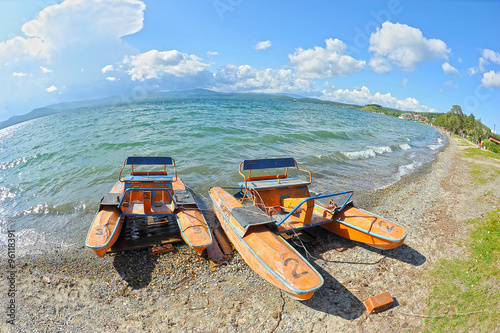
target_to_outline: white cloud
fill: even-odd
[[[137,32],[143,27],[145,5],[143,1],[135,0],[66,0],[58,4],[49,6],[43,9],[35,19],[24,24],[20,35],[0,43],[0,82],[4,82],[3,93],[0,97],[0,109],[11,115],[29,110],[40,105],[54,103],[62,100],[54,94],[46,94],[45,87],[66,85],[63,98],[76,100],[88,97],[101,90],[104,79],[96,74],[106,65],[120,62],[125,55],[137,53],[137,50],[121,40],[121,37]],[[13,80],[12,73],[21,71],[30,72],[33,78],[20,87],[13,82],[9,85],[8,80]],[[25,98],[27,90],[31,98]],[[51,82],[47,82],[49,72]],[[85,72],[81,72],[80,68],[85,68]]]
[[[369,60],[369,65],[373,71],[377,73],[384,74],[388,73],[392,71],[392,67],[389,61],[385,58],[381,56],[374,56]]]
[[[11,74],[15,77],[23,77],[27,75],[26,73],[18,72],[14,72]]]
[[[500,53],[494,51],[489,49],[485,49],[482,53],[482,58],[483,58],[496,64],[500,65]]]
[[[406,78],[405,77],[399,85],[402,87],[405,87],[408,83],[408,79]]]
[[[443,85],[444,86],[449,86],[454,88],[458,88],[458,85],[454,85],[452,81],[453,80],[448,80],[450,81],[446,81]]]
[[[381,61],[380,58],[386,59],[389,62],[406,71],[414,70],[424,61],[434,59],[446,59],[451,51],[444,42],[438,39],[429,39],[425,38],[420,30],[404,24],[386,22],[382,24],[382,28],[378,28],[370,37],[370,43],[369,50],[374,52],[374,63]]]
[[[218,71],[214,76],[215,83],[214,88],[221,91],[230,91],[271,93],[290,92],[306,92],[311,91],[314,87],[313,82],[299,78],[290,70],[281,69],[277,70],[268,68],[263,70],[255,69],[248,65],[237,66],[235,65],[226,65],[223,69]]]
[[[457,76],[459,73],[459,72],[456,68],[452,66],[447,62],[445,62],[444,64],[443,62],[442,68],[445,74],[453,76]]]
[[[71,44],[77,44],[84,40],[96,38],[100,39],[104,36],[118,38],[134,33],[142,29],[143,25],[143,12],[145,9],[145,5],[142,1],[134,0],[110,0],[106,1],[96,0],[66,0],[60,4],[49,6],[40,12],[38,18],[23,25],[22,30],[28,37],[37,38],[41,39],[46,46],[50,49],[55,46],[65,46]]]
[[[218,52],[214,51],[207,51],[207,55],[212,56],[218,55]]]
[[[324,79],[336,76],[346,75],[363,70],[366,66],[365,60],[357,60],[350,56],[344,54],[347,47],[340,39],[326,39],[326,48],[316,46],[314,49],[306,49],[298,48],[295,53],[289,55],[290,63],[295,65],[297,76],[303,79]]]
[[[105,73],[109,71],[113,71],[114,69],[112,65],[108,65],[106,66],[101,69],[102,73]]]
[[[482,86],[487,87],[489,87],[500,88],[500,72],[496,72],[492,70],[483,74],[482,82]]]
[[[467,73],[472,76],[473,75],[478,74],[476,73],[480,73],[479,72],[478,68],[474,67],[472,67],[468,69]]]
[[[107,79],[106,80],[113,82],[117,80],[117,79],[118,78],[109,76],[105,78]]]
[[[468,70],[468,74],[472,76],[473,75],[483,72],[483,73],[486,71],[485,66],[489,64],[490,61],[496,64],[500,64],[500,53],[494,51],[489,49],[484,49],[482,52],[478,62],[478,66],[469,68]],[[483,79],[484,81],[484,77],[483,75]]]
[[[406,111],[425,112],[436,112],[437,110],[428,107],[420,104],[420,102],[414,98],[408,98],[400,100],[392,96],[390,93],[382,94],[378,92],[374,94],[365,86],[358,88],[354,88],[353,90],[341,89],[331,92],[323,91],[323,98],[334,101],[341,102],[358,104],[362,105],[367,104],[374,103],[382,105],[386,107],[394,108]]]
[[[53,92],[57,90],[57,87],[56,87],[53,85],[51,86],[47,88],[46,87],[46,91],[50,93],[51,92]]]
[[[123,63],[131,67],[127,72],[131,77],[134,80],[144,81],[146,79],[158,79],[164,73],[173,75],[179,77],[192,76],[204,70],[204,69],[210,65],[201,62],[202,59],[194,55],[188,55],[175,50],[160,52],[156,50],[152,50],[141,54],[124,58]]]
[[[272,46],[272,45],[271,41],[267,40],[268,41],[262,41],[257,43],[255,47],[256,50],[263,50],[268,48]]]

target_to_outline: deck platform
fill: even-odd
[[[168,217],[156,216],[125,216],[121,232],[116,243],[107,252],[114,252],[136,250],[158,245],[169,243],[181,242],[182,240],[178,226],[173,216]]]

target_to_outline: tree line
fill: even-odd
[[[472,112],[469,116],[465,115],[459,105],[453,105],[452,109],[446,113],[437,116],[433,121],[433,125],[443,127],[456,134],[475,141],[480,140],[484,142],[491,136],[499,137],[492,133],[490,128],[481,123],[481,119],[476,119]],[[498,145],[493,143],[491,146],[494,150],[498,150]],[[486,146],[490,146],[489,142]]]

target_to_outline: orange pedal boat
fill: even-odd
[[[126,217],[140,216],[153,217],[175,217],[183,240],[200,254],[212,243],[212,237],[208,226],[193,196],[181,179],[177,177],[177,172],[174,159],[170,157],[129,157],[125,160],[119,176],[119,180],[107,195],[103,197],[99,205],[99,209],[89,229],[86,242],[86,246],[92,249],[101,257],[111,248],[118,238]],[[163,165],[163,171],[134,171],[134,165]],[[131,165],[132,171],[129,176],[121,177],[122,172],[126,165]],[[174,175],[169,175],[166,169],[167,165],[173,165]]]
[[[393,222],[354,206],[351,200],[353,191],[311,196],[308,186],[312,183],[312,175],[310,171],[300,169],[293,158],[246,160],[240,163],[239,172],[245,179],[235,189],[240,190],[234,196],[221,187],[211,188],[209,192],[214,205],[214,210],[229,239],[249,266],[265,279],[291,296],[302,300],[310,298],[316,289],[321,287],[323,280],[317,271],[279,235],[285,233],[294,233],[304,229],[318,226],[348,239],[360,242],[379,249],[393,249],[402,244],[407,233],[405,228]],[[289,177],[289,168],[294,168],[296,173],[305,174],[307,179]],[[284,173],[272,174],[261,174],[263,169],[284,169]],[[343,204],[337,205],[333,199],[345,198]]]

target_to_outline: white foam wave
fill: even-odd
[[[398,171],[398,172],[396,175],[397,180],[401,179],[402,176],[409,174],[413,172],[419,167],[422,165],[422,162],[417,162],[415,161],[409,164],[399,166]]]
[[[377,147],[367,147],[374,150],[377,154],[381,154],[388,153],[392,152],[392,149],[388,146],[381,146]]]
[[[388,146],[380,146],[378,147],[368,147],[368,149],[360,150],[362,151],[346,152],[342,152],[345,156],[352,160],[365,159],[376,157],[377,154],[381,154],[388,153],[392,152],[392,149]]]
[[[376,155],[375,151],[372,149],[366,149],[366,150],[351,152],[342,152],[345,156],[352,160],[363,159],[367,159],[373,157],[377,156]]]
[[[405,143],[400,145],[399,144],[399,148],[403,150],[410,150],[411,148],[411,146],[409,144]]]
[[[436,141],[438,142],[435,144],[428,145],[428,148],[432,150],[437,150],[441,148],[444,144],[443,145],[443,141],[439,136]]]

